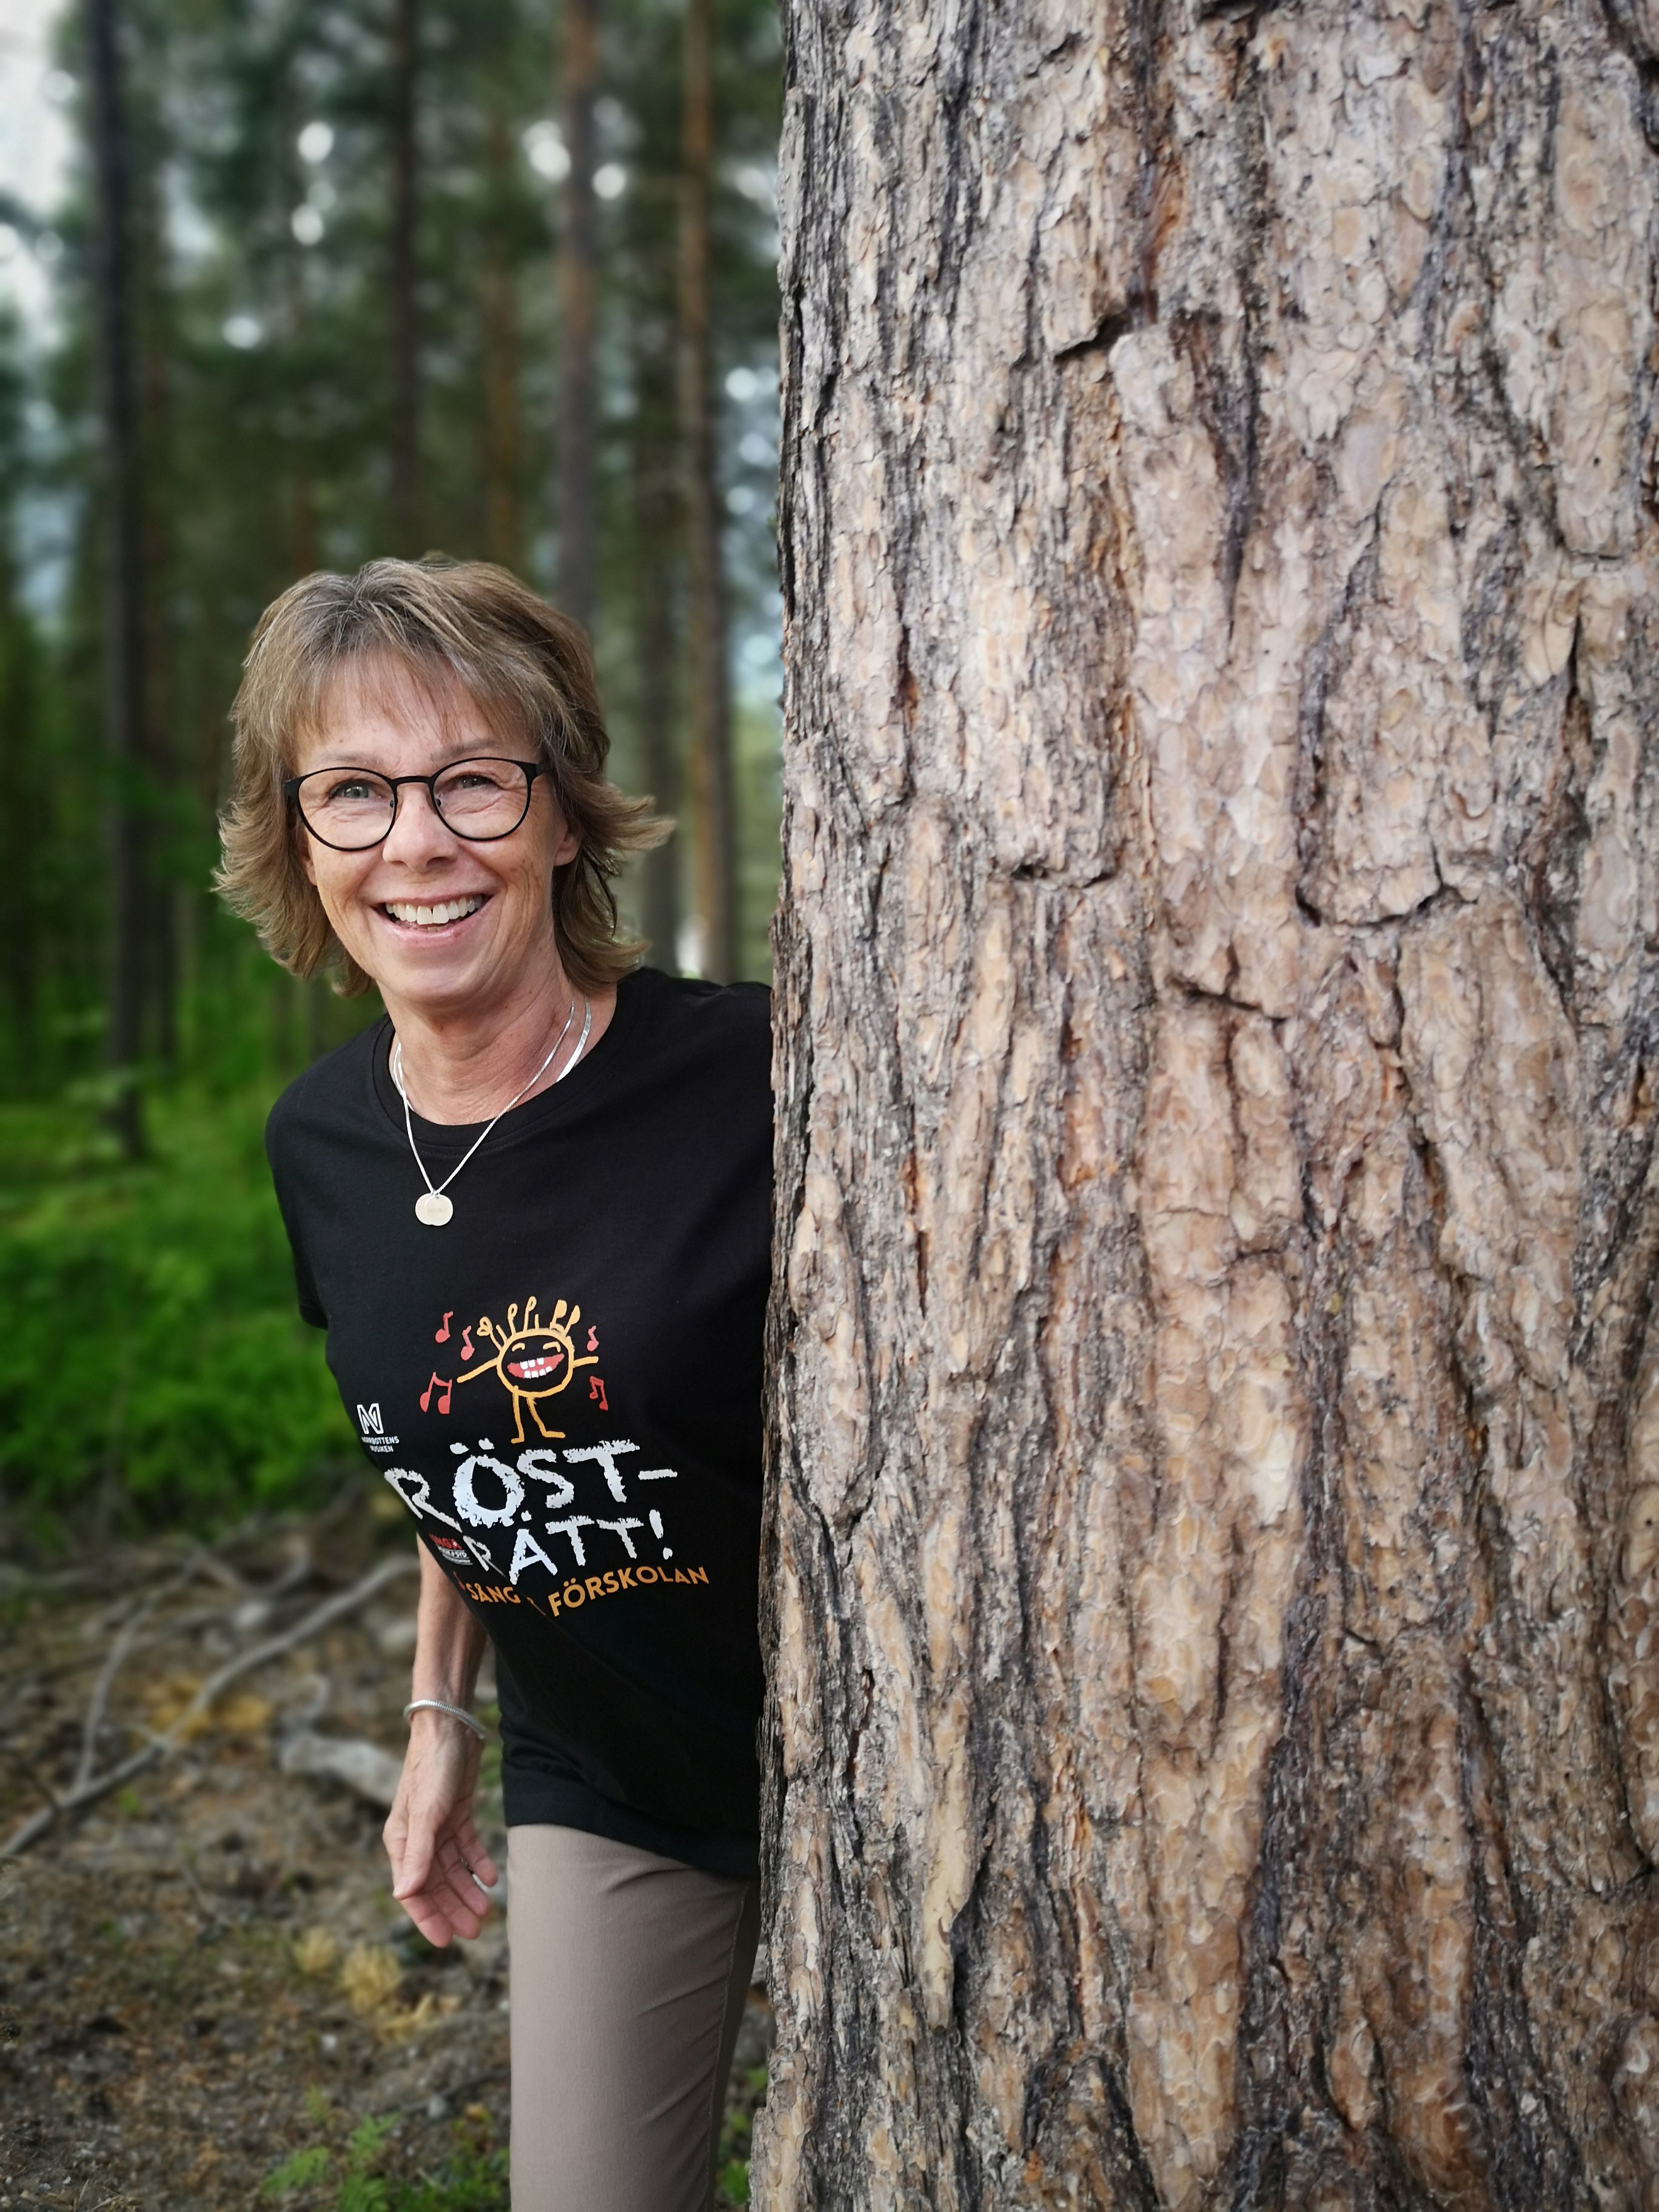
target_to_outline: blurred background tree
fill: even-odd
[[[259,1127],[282,1084],[379,1009],[282,975],[210,893],[238,665],[258,613],[299,574],[422,550],[501,560],[592,625],[620,781],[683,817],[682,831],[622,887],[625,915],[664,967],[765,978],[776,867],[776,27],[761,0],[38,0],[0,50],[0,265],[15,303],[0,309],[0,1285],[18,1320],[0,1354],[0,1483],[9,1510],[45,1532],[88,1496],[106,1522],[188,1509],[207,1517],[312,1489],[350,1443],[315,1345],[292,1319],[285,1251],[264,1189]],[[31,173],[27,104],[46,102],[67,149],[56,179]]]

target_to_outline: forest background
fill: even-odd
[[[210,1528],[262,1504],[311,1505],[356,1456],[316,1337],[295,1318],[288,1254],[264,1170],[262,1121],[285,1082],[379,1010],[280,973],[210,891],[238,665],[259,611],[299,574],[427,550],[502,561],[592,626],[620,782],[653,793],[683,824],[669,848],[621,886],[624,913],[660,966],[763,977],[777,864],[776,252],[777,31],[771,0],[118,0],[62,9],[44,3],[0,33],[11,139],[0,161],[0,1494],[9,1540],[82,1544],[148,1520]]]

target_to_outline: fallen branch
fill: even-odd
[[[93,1777],[99,1737],[104,1723],[109,1696],[118,1670],[131,1651],[139,1631],[157,1607],[195,1578],[198,1570],[193,1560],[182,1572],[142,1599],[130,1614],[111,1644],[95,1683],[83,1724],[82,1747],[71,1785],[71,1791],[83,1788]]]
[[[405,1555],[383,1563],[350,1588],[313,1609],[291,1628],[226,1662],[203,1684],[170,1724],[137,1751],[100,1775],[90,1777],[28,1818],[0,1845],[0,1858],[21,1856],[61,1817],[71,1817],[170,1753],[191,1729],[234,1681],[287,1653],[368,1601],[388,1583],[416,1572],[419,1562]]]
[[[174,1614],[158,1627],[136,1638],[126,1656],[136,1658],[204,1629],[225,1626],[235,1633],[238,1617],[251,1605],[269,1603],[272,1607],[294,1597],[292,1585],[278,1593],[273,1584],[271,1589],[240,1593],[224,1601]],[[28,1680],[41,1683],[55,1683],[84,1672],[100,1662],[95,1653],[82,1653],[39,1668]]]

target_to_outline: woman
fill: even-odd
[[[378,561],[350,578],[317,574],[285,592],[258,625],[235,707],[234,793],[225,818],[222,889],[281,963],[305,977],[333,963],[347,991],[378,986],[386,1016],[291,1085],[270,1115],[267,1144],[306,1320],[327,1330],[327,1358],[368,1455],[415,1519],[422,1571],[407,1755],[386,1834],[396,1898],[433,1943],[477,1934],[498,1874],[471,1811],[483,1730],[469,1707],[486,1635],[497,1655],[511,1911],[514,2203],[517,2212],[693,2212],[709,2200],[725,2083],[756,1946],[759,1660],[756,1625],[763,1316],[769,1275],[770,1112],[768,996],[641,970],[617,935],[610,884],[623,857],[657,842],[664,828],[604,779],[608,744],[580,633],[502,570],[482,565]]]

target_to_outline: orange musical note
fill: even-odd
[[[603,1410],[608,1413],[608,1403],[605,1394],[605,1389],[602,1379],[596,1376],[590,1378],[590,1401],[597,1400]]]
[[[448,1415],[453,1384],[452,1381],[438,1376],[434,1370],[419,1400],[420,1409],[424,1413],[428,1411],[434,1387],[439,1388],[438,1410],[441,1415]]]
[[[591,1325],[586,1346],[587,1351],[591,1352],[597,1352],[598,1348],[597,1329],[596,1325]]]
[[[471,1334],[469,1327],[464,1327],[463,1336],[459,1355],[464,1361],[471,1358],[474,1355],[474,1349],[471,1340]]]
[[[449,1324],[453,1309],[444,1312],[442,1326],[434,1334],[434,1342],[442,1343],[447,1340],[450,1335]]]

